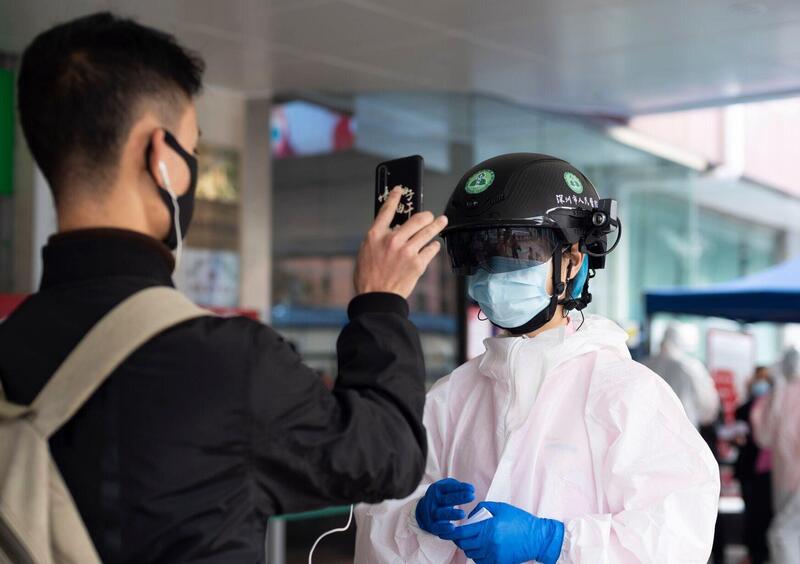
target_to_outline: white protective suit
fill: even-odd
[[[782,364],[782,375],[772,392],[756,401],[751,412],[751,423],[755,441],[760,447],[772,449],[773,469],[772,473],[774,517],[768,532],[771,558],[777,564],[800,564],[800,356],[796,349],[790,349],[784,357]]]
[[[414,518],[415,506],[431,483],[448,476],[475,485],[476,501],[463,508],[469,512],[480,500],[508,502],[537,516],[561,520],[566,526],[561,559],[562,563],[693,562],[705,564],[711,552],[720,488],[718,467],[704,441],[687,419],[678,399],[662,379],[631,359],[625,344],[628,335],[610,320],[592,316],[577,333],[571,325],[545,332],[534,338],[496,337],[485,340],[487,351],[438,382],[428,393],[424,421],[428,432],[429,452],[425,476],[418,489],[407,499],[357,507],[356,563],[464,563],[467,557],[453,544],[419,529]]]
[[[681,327],[673,324],[666,330],[659,353],[643,361],[644,365],[663,378],[670,386],[676,394],[684,407],[687,416],[695,427],[712,423],[717,417],[720,406],[719,396],[711,376],[703,364],[685,351],[686,346]]]

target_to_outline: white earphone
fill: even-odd
[[[183,236],[180,224],[180,210],[176,195],[172,189],[167,167],[163,160],[158,160],[158,166],[159,170],[165,190],[168,192],[172,201],[174,212],[173,220],[176,233],[177,243],[175,251],[175,270],[177,271],[182,255],[182,238]]]
[[[338,533],[346,532],[349,528],[352,522],[354,514],[354,505],[350,506],[348,521],[344,527],[340,528],[333,529],[322,534],[314,543],[309,553],[308,560],[308,564],[313,564],[313,556],[316,549],[320,542],[326,537],[333,534]]]
[[[164,183],[166,189],[172,194],[171,184],[167,168],[165,162],[162,160],[158,160],[158,167],[162,178],[162,182]]]

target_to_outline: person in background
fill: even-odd
[[[688,352],[689,346],[688,332],[690,328],[686,325],[673,322],[666,330],[662,340],[659,353],[644,360],[643,364],[660,376],[668,383],[680,400],[690,421],[697,428],[711,424],[716,420],[720,407],[720,401],[713,380],[705,366]]]
[[[782,379],[777,379],[774,389],[757,400],[752,409],[750,418],[755,441],[758,446],[771,449],[773,457],[772,480],[773,501],[775,515],[768,531],[769,548],[772,561],[776,564],[800,564],[800,351],[791,347],[785,354],[781,363]]]
[[[752,408],[757,399],[769,393],[772,386],[769,370],[766,366],[758,366],[749,385],[749,399],[736,410],[736,419],[747,425],[748,431],[737,439],[739,454],[734,467],[735,476],[741,485],[742,497],[745,504],[744,518],[745,522],[745,540],[751,564],[763,564],[769,560],[769,553],[767,541],[767,530],[772,518],[771,453],[769,449],[762,449],[754,442],[752,431],[749,427]]]

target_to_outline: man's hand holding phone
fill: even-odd
[[[357,260],[355,275],[355,286],[357,294],[372,292],[389,292],[408,298],[422,274],[441,248],[439,241],[431,241],[447,226],[447,219],[444,215],[437,218],[430,212],[425,211],[413,215],[403,224],[393,229],[390,227],[403,193],[402,187],[396,185],[380,209],[371,228],[361,246]]]

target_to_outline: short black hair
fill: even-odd
[[[201,91],[204,63],[198,55],[181,47],[173,36],[107,12],[101,12],[60,24],[37,36],[24,52],[21,60],[18,83],[18,104],[22,128],[32,154],[53,190],[55,199],[59,201],[58,185],[66,178],[97,175],[117,162],[122,145],[142,107],[142,102],[150,99],[167,103],[176,110]]]

